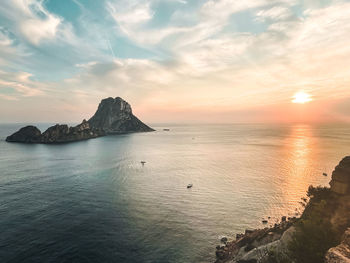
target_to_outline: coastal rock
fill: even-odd
[[[145,132],[154,131],[154,130],[142,122],[135,116],[133,115],[131,107],[129,103],[119,97],[114,98],[110,97],[101,101],[95,114],[88,121],[92,128],[98,128],[104,130],[108,134],[122,133],[137,132]]]
[[[41,140],[41,132],[37,127],[33,126],[27,126],[20,129],[20,130],[9,136],[6,139],[7,142],[12,142],[31,143],[39,143]]]
[[[63,143],[84,140],[101,136],[105,135],[104,131],[97,129],[91,129],[88,122],[85,119],[82,123],[74,127],[68,127],[68,125],[61,125],[57,124],[48,128],[45,132],[41,133],[41,132],[37,127],[33,126],[26,126],[10,136],[8,136],[6,140],[9,142],[34,143],[43,143],[47,144],[54,143]]]
[[[350,263],[350,228],[348,228],[345,232],[343,236],[341,244],[335,247],[329,249],[325,257],[325,263]]]
[[[222,237],[220,241],[223,243],[227,243],[228,239],[227,237]]]
[[[216,256],[217,258],[216,263],[229,262],[248,262],[256,260],[258,263],[263,258],[268,256],[267,252],[272,249],[284,254],[284,252],[287,248],[287,243],[290,241],[295,230],[293,226],[297,219],[292,217],[290,220],[284,221],[279,224],[276,224],[275,227],[251,230],[247,229],[244,234],[240,234],[236,236],[236,240],[225,243],[225,246],[220,246],[216,247]]]
[[[340,194],[350,194],[350,156],[346,156],[348,157],[343,158],[340,162],[335,168],[335,169],[332,173],[332,179],[330,183],[331,189],[334,192]]]
[[[114,99],[112,98],[103,99],[100,104],[94,116],[89,121],[83,120],[83,122],[77,126],[71,127],[65,124],[61,125],[59,124],[49,127],[43,134],[36,126],[26,126],[5,139],[9,142],[32,143],[43,143],[47,144],[54,143],[64,143],[90,139],[110,134],[136,132],[144,132],[155,131],[132,114],[131,106],[121,98],[118,97]]]
[[[57,124],[53,126],[48,128],[42,135],[41,140],[42,143],[61,143],[77,141],[89,139],[99,137],[105,135],[104,131],[97,129],[91,129],[89,123],[84,119],[82,123],[74,127],[68,127],[68,125],[61,125]]]

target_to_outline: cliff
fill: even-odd
[[[331,187],[314,187],[310,186],[307,195],[309,199],[303,198],[303,204],[305,208],[300,218],[290,218],[282,217],[281,223],[277,224],[271,228],[248,230],[243,234],[238,234],[234,240],[229,241],[225,239],[224,245],[218,245],[216,251],[217,263],[227,262],[238,263],[331,263],[350,263],[350,156],[347,156],[337,165],[332,174]]]
[[[133,132],[145,132],[154,131],[154,130],[142,122],[135,116],[133,115],[131,105],[119,97],[115,98],[106,98],[101,101],[95,114],[88,121],[84,120],[81,124],[73,127],[63,124],[64,125],[57,124],[50,127],[43,133],[35,126],[26,126],[6,138],[6,142],[35,143],[42,143],[46,144],[55,143],[64,143],[90,139],[112,134],[128,133]]]
[[[98,128],[104,130],[108,134],[122,133],[137,132],[148,132],[155,131],[142,122],[135,116],[133,115],[131,107],[129,103],[119,97],[113,98],[109,97],[101,101],[95,114],[88,121],[92,128]]]
[[[325,259],[325,263],[349,263],[350,261],[350,228],[348,228],[343,235],[341,243],[337,246],[329,249],[326,254]]]
[[[63,143],[84,140],[104,136],[105,132],[101,129],[95,128],[91,128],[89,124],[85,119],[82,123],[74,127],[68,127],[68,125],[61,125],[57,124],[48,128],[44,133],[42,133],[41,139],[40,143]]]

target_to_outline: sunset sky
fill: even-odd
[[[0,122],[78,122],[93,115],[101,98],[121,96],[131,104],[136,115],[146,123],[163,122],[309,122],[350,121],[350,1],[304,0],[250,0],[246,1],[228,0],[105,0],[47,0],[43,1],[27,0],[2,0],[0,6]],[[292,103],[296,93],[304,94],[305,103]]]

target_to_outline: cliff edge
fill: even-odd
[[[281,222],[273,227],[269,228],[250,230],[246,230],[244,234],[237,234],[235,240],[224,240],[224,245],[217,246],[216,251],[217,263],[229,262],[234,263],[344,263],[350,263],[350,155],[340,161],[333,171],[330,187],[314,187],[310,186],[307,194],[308,198],[302,198],[303,202],[304,210],[302,214],[299,218],[294,217],[290,218],[282,217]]]

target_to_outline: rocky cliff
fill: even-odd
[[[10,142],[33,143],[43,143],[47,144],[54,143],[64,143],[83,140],[104,136],[106,134],[103,130],[95,128],[90,128],[89,123],[84,119],[83,122],[77,126],[71,127],[67,125],[61,125],[57,124],[48,128],[45,132],[41,133],[41,132],[37,127],[33,126],[27,126],[23,128],[11,135],[6,138],[6,141]]]
[[[85,119],[82,123],[74,127],[68,127],[68,125],[61,125],[57,124],[48,128],[44,133],[42,133],[41,139],[41,143],[61,143],[70,142],[89,139],[104,136],[105,132],[101,129],[95,128],[91,128],[89,124]]]
[[[283,217],[280,223],[270,228],[248,230],[243,234],[238,234],[233,241],[225,239],[224,245],[217,246],[216,251],[217,263],[227,262],[236,263],[313,263],[350,263],[350,155],[341,160],[332,173],[331,187],[309,187],[308,194],[309,200],[303,199],[305,209],[300,218],[289,218]]]
[[[142,122],[135,116],[133,115],[131,107],[126,101],[119,97],[114,98],[108,97],[110,98],[103,99],[99,105],[97,110],[93,117],[90,118],[88,122],[89,122],[92,128],[99,128],[103,130],[108,134],[122,133],[137,132],[145,132],[154,131],[154,130]]]
[[[330,183],[332,191],[339,194],[350,194],[350,156],[346,156],[348,157],[343,158],[338,165],[337,165],[332,173],[332,179]]]
[[[104,136],[108,134],[114,134],[136,132],[145,132],[154,131],[154,130],[139,120],[137,117],[133,115],[131,107],[128,103],[119,97],[115,98],[107,98],[102,100],[94,116],[87,121],[85,120],[80,124],[73,127],[63,124],[64,125],[57,124],[50,127],[43,133],[35,126],[27,126],[22,128],[5,139],[9,142],[32,143],[43,143],[47,144],[54,143],[64,143],[89,139]]]
[[[350,263],[350,228],[348,228],[343,235],[341,243],[337,246],[330,249],[328,251],[325,257],[325,263]]]

